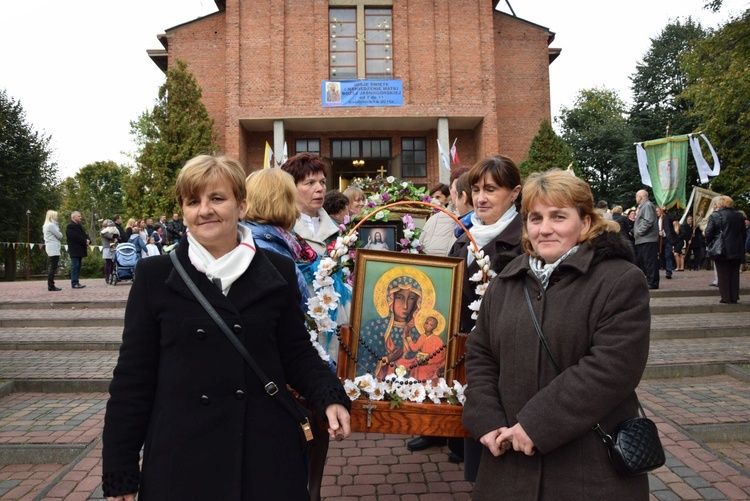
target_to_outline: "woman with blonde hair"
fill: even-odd
[[[531,175],[522,189],[523,255],[493,262],[496,274],[483,297],[474,331],[468,337],[466,362],[467,388],[462,423],[485,446],[472,498],[477,501],[497,499],[497,492],[510,499],[617,499],[649,499],[648,475],[619,476],[609,458],[607,447],[592,428],[597,424],[611,435],[622,421],[638,416],[638,403],[635,391],[647,362],[650,329],[649,294],[645,277],[634,263],[633,250],[619,233],[618,223],[605,220],[597,210],[588,184],[560,169]],[[545,352],[534,324],[535,317],[550,349]]]
[[[102,458],[103,494],[110,500],[140,500],[195,499],[245,500],[268,499],[308,500],[306,449],[309,421],[302,427],[299,409],[287,388],[287,383],[311,402],[327,422],[329,436],[346,437],[350,432],[348,408],[352,405],[341,384],[312,346],[302,311],[289,305],[300,302],[293,262],[275,253],[256,247],[249,229],[237,223],[246,215],[245,170],[237,160],[224,156],[200,155],[188,161],[178,175],[174,190],[187,228],[186,236],[171,254],[139,260],[126,309],[125,323],[118,361],[113,374],[104,421]],[[250,352],[260,370],[251,369],[240,349]],[[198,301],[195,290],[203,294],[204,304]]]
[[[47,210],[45,217],[45,222],[43,226],[43,231],[45,246],[45,250],[49,258],[48,281],[48,291],[60,291],[63,289],[56,287],[54,279],[59,262],[61,251],[61,243],[63,235],[59,228],[58,216],[58,212],[53,210]]]
[[[300,214],[296,201],[297,191],[293,177],[285,171],[278,169],[263,169],[251,173],[246,180],[247,197],[247,210],[243,224],[250,229],[257,246],[283,255],[295,262],[299,259],[302,249],[297,237],[291,232]],[[295,265],[297,281],[301,295],[301,307],[305,310],[310,294],[304,275]]]
[[[733,209],[733,201],[729,196],[722,195],[714,198],[712,202],[713,210],[709,217],[704,235],[709,247],[717,238],[722,240],[723,253],[712,256],[715,266],[716,280],[721,296],[720,302],[733,304],[739,301],[740,268],[741,261],[744,254],[744,245],[746,237],[746,228],[744,222],[744,216],[738,211]]]
[[[343,192],[349,199],[349,214],[351,218],[361,214],[366,202],[366,198],[364,193],[361,189],[354,186],[348,186]]]

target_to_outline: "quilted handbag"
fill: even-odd
[[[607,434],[597,425],[594,429],[604,441],[608,449],[609,456],[613,465],[618,473],[625,476],[631,476],[646,473],[665,465],[665,457],[662,445],[660,441],[657,428],[653,421],[647,418],[641,406],[640,410],[643,416],[629,419],[621,423],[613,437]]]

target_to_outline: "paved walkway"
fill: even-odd
[[[64,283],[62,292],[47,292],[44,282],[0,283],[0,500],[102,500],[100,483],[101,453],[100,437],[107,385],[114,367],[129,284],[106,286],[103,281],[88,280],[86,289],[74,290]],[[642,403],[659,427],[667,455],[667,464],[649,476],[652,500],[694,499],[750,499],[750,318],[750,290],[746,291],[748,305],[718,305],[718,290],[707,285],[714,277],[710,271],[676,273],[671,281],[662,277],[660,290],[652,292],[652,343],[647,370],[638,390]],[[463,466],[449,463],[447,447],[434,447],[416,454],[405,447],[411,436],[355,432],[349,440],[331,444],[324,480],[323,498],[330,501],[379,500],[434,501],[471,499],[472,484],[463,480]],[[750,289],[750,272],[741,278],[744,287]]]

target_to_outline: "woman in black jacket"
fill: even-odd
[[[103,435],[103,492],[111,500],[149,500],[217,499],[226,500],[308,500],[305,444],[298,418],[278,401],[286,396],[287,383],[308,399],[328,421],[328,435],[342,438],[350,433],[348,409],[351,405],[342,385],[312,346],[301,308],[294,263],[286,257],[256,247],[249,229],[237,223],[246,215],[245,171],[236,159],[201,155],[185,163],[174,188],[187,226],[187,235],[174,252],[194,283],[279,390],[266,392],[261,381],[189,289],[167,255],[140,260],[127,304],[123,339],[107,405]]]
[[[732,208],[734,202],[730,197],[721,195],[715,198],[713,202],[713,211],[709,217],[705,233],[709,248],[716,239],[720,238],[723,242],[723,250],[721,254],[712,256],[716,267],[718,285],[721,296],[720,303],[737,303],[739,299],[740,267],[741,261],[744,254],[744,244],[746,236],[746,230],[742,214]]]

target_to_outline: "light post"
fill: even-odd
[[[26,213],[27,219],[27,242],[26,249],[27,253],[26,274],[26,280],[30,280],[30,217],[31,211],[27,209]]]

